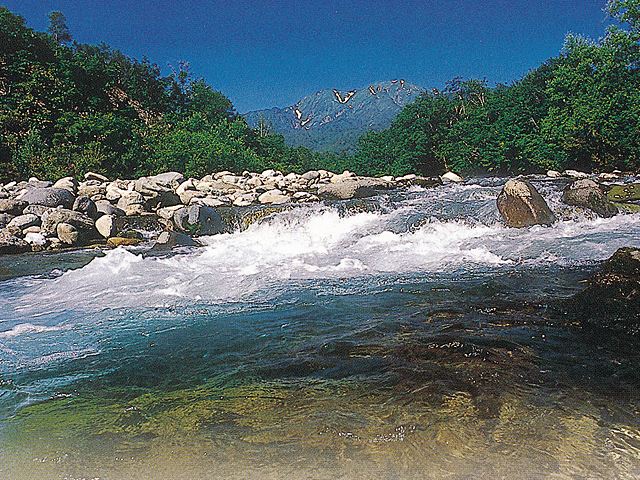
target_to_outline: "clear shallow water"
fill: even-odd
[[[638,341],[626,337],[588,334],[564,322],[557,303],[580,289],[582,280],[619,247],[637,244],[640,215],[620,215],[606,221],[559,203],[563,183],[540,180],[535,184],[561,219],[554,226],[515,230],[502,226],[494,201],[505,179],[484,179],[466,184],[389,193],[377,199],[345,206],[314,205],[276,214],[242,232],[205,238],[208,246],[165,257],[123,250],[2,259],[0,293],[0,474],[9,478],[567,478],[636,478],[640,476],[640,409]]]

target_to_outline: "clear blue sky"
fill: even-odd
[[[181,60],[189,62],[193,73],[229,97],[238,112],[293,105],[304,96],[326,88],[345,90],[362,87],[374,81],[401,78],[427,88],[441,88],[453,77],[486,78],[490,85],[515,81],[561,51],[566,34],[570,32],[596,39],[602,36],[611,21],[603,11],[606,0],[452,0],[448,1],[332,0],[325,1],[173,0],[0,0],[0,4],[25,17],[29,26],[40,31],[47,30],[47,12],[58,10],[65,15],[74,40],[83,43],[97,44],[101,41],[138,60],[146,56],[169,74],[168,66]]]

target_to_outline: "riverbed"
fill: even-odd
[[[300,205],[264,218],[244,230],[202,238],[206,246],[157,254],[141,248],[101,249],[0,258],[0,478],[166,479],[170,478],[307,479],[634,479],[640,477],[640,345],[636,339],[615,333],[586,331],[562,314],[562,301],[580,290],[599,264],[622,246],[638,246],[640,214],[618,215],[607,220],[559,201],[567,179],[529,177],[559,219],[554,225],[515,229],[504,226],[495,204],[505,178],[480,178],[426,189],[418,187],[387,192],[371,199],[343,203]]]

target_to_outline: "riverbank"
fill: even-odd
[[[248,172],[238,176],[226,171],[205,176],[201,179],[185,178],[182,174],[171,172],[130,180],[117,179],[112,181],[99,174],[88,173],[82,183],[68,176],[54,183],[33,178],[26,182],[13,182],[0,186],[0,254],[47,251],[96,245],[120,246],[151,242],[158,249],[199,245],[198,237],[239,230],[263,216],[301,204],[363,199],[372,197],[384,191],[416,187],[427,188],[464,180],[454,173],[448,173],[440,177],[424,177],[413,175],[398,177],[387,176],[379,178],[358,176],[348,171],[338,174],[322,170],[288,175],[272,170],[260,173]],[[548,178],[583,179],[589,175],[579,172],[548,172]],[[614,182],[622,177],[615,174],[606,174],[595,178],[604,182]],[[629,204],[624,210],[632,210],[638,206]]]

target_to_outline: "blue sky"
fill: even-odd
[[[162,1],[154,0],[0,0],[0,4],[25,17],[29,26],[40,31],[46,30],[48,11],[62,11],[75,41],[96,44],[101,41],[138,60],[146,56],[166,73],[181,60],[189,62],[193,73],[229,97],[238,112],[293,105],[304,96],[326,88],[344,90],[363,87],[375,81],[401,78],[427,88],[441,88],[453,77],[486,78],[490,85],[513,82],[561,51],[566,34],[570,32],[596,39],[602,36],[611,21],[603,11],[605,0],[543,0],[539,1],[505,0],[396,1],[382,0],[277,1],[219,0]]]

